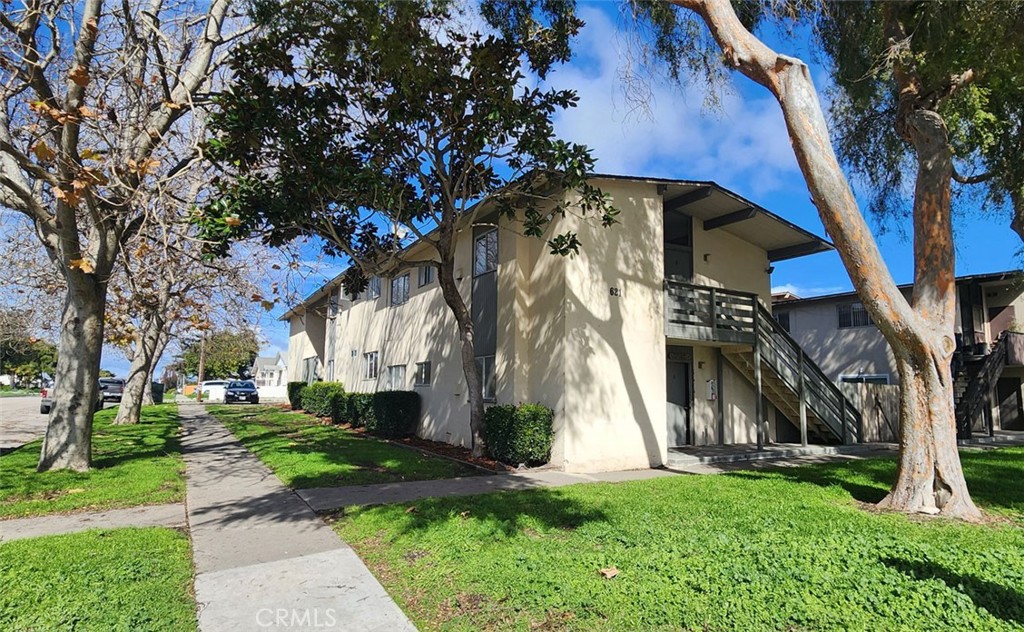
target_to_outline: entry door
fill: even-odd
[[[687,445],[692,444],[692,435],[690,427],[690,418],[692,395],[692,366],[690,362],[668,361],[667,366],[667,421],[668,443],[669,447]]]
[[[1021,379],[1014,377],[1002,377],[997,382],[996,388],[999,405],[999,412],[1000,426],[1003,430],[1023,428],[1021,416],[1021,406],[1020,397]]]

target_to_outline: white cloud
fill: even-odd
[[[582,7],[580,13],[587,23],[580,36],[577,49],[579,62],[559,69],[550,76],[551,85],[576,90],[580,98],[579,106],[558,115],[555,128],[563,138],[588,145],[598,159],[597,172],[627,175],[644,175],[713,180],[739,190],[741,194],[757,196],[791,186],[790,176],[800,177],[780,108],[771,96],[744,99],[731,91],[720,95],[720,107],[713,112],[704,108],[708,88],[694,87],[685,93],[667,80],[658,83],[652,78],[649,99],[644,100],[644,113],[634,110],[624,94],[620,74],[625,66],[629,43],[618,31],[607,14],[592,7]]]
[[[849,287],[839,286],[827,286],[823,287],[807,286],[803,286],[791,283],[787,283],[776,286],[772,286],[771,291],[773,294],[778,293],[788,292],[802,298],[807,298],[832,294],[849,291]]]

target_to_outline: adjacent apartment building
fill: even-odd
[[[956,401],[962,427],[971,416],[970,426],[976,430],[1024,429],[1024,394],[1022,390],[1024,337],[1017,332],[1024,331],[1020,318],[1024,318],[1024,275],[1016,270],[957,277],[956,350],[953,366],[958,383]],[[899,384],[899,377],[892,351],[853,291],[810,298],[800,298],[788,293],[773,296],[775,318],[811,356],[830,379],[839,382]],[[899,287],[909,299],[913,285],[907,284]],[[969,393],[978,401],[967,402]]]
[[[475,321],[477,363],[484,377],[483,394],[488,403],[538,402],[555,410],[556,438],[551,460],[569,471],[591,471],[659,466],[675,446],[801,441],[838,443],[857,439],[859,415],[771,317],[770,273],[773,262],[830,250],[830,243],[712,182],[595,175],[594,182],[612,197],[621,221],[609,229],[570,214],[551,225],[551,232],[577,231],[583,251],[573,259],[550,255],[544,240],[524,237],[517,222],[486,215],[462,227],[457,247],[456,278]],[[419,436],[460,445],[469,445],[468,404],[454,320],[442,298],[433,267],[423,266],[372,279],[367,290],[354,300],[342,294],[339,279],[332,280],[281,317],[290,323],[289,380],[341,380],[349,390],[415,389],[424,401]],[[411,245],[409,259],[431,256],[424,244]]]

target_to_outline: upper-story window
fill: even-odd
[[[480,235],[475,239],[474,248],[474,276],[478,276],[482,274],[496,270],[498,261],[498,235],[497,230],[492,230],[488,232]]]
[[[367,299],[375,299],[381,296],[381,280],[379,276],[374,276],[369,279],[367,290]]]
[[[424,264],[419,267],[418,272],[418,287],[422,287],[433,282],[435,277],[435,267],[431,264]]]
[[[375,379],[378,377],[379,365],[379,352],[375,351],[374,352],[364,353],[363,356],[363,379]]]
[[[790,312],[776,312],[774,315],[775,319],[784,330],[791,333],[790,316]]]
[[[328,309],[327,318],[333,318],[337,316],[339,309],[339,293],[332,291],[329,296],[328,303]]]
[[[408,273],[403,275],[393,278],[391,282],[391,305],[400,305],[406,303],[409,299],[409,285],[410,277]]]
[[[838,328],[866,327],[873,325],[871,318],[862,304],[858,303],[844,304],[837,305],[838,323]]]

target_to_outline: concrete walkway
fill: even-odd
[[[557,471],[537,471],[519,474],[500,474],[446,479],[298,490],[297,494],[315,511],[325,511],[353,505],[373,505],[410,502],[424,498],[466,496],[493,492],[560,487],[584,483],[615,482],[650,479],[677,475],[670,471],[649,469],[612,472],[593,474],[576,474]]]
[[[292,630],[397,631],[416,629],[355,554],[295,493],[287,489],[257,458],[234,439],[227,429],[196,404],[180,404],[179,411],[184,431],[183,444],[187,466],[187,510],[196,570],[195,592],[198,605],[200,631],[217,632],[285,629]]]
[[[0,542],[43,536],[77,532],[93,529],[111,529],[129,527],[143,527],[158,526],[180,528],[186,525],[185,507],[183,503],[167,504],[73,514],[66,514],[5,520],[0,521]]]

